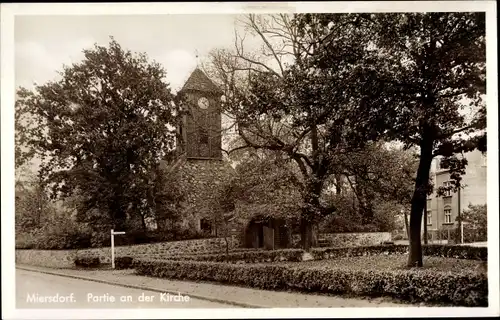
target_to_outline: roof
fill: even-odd
[[[186,82],[180,91],[184,91],[191,90],[206,92],[217,93],[222,94],[222,92],[208,77],[204,72],[197,67],[191,74]]]

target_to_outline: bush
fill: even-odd
[[[451,303],[455,305],[472,306],[487,306],[488,284],[486,275],[473,273],[459,274],[421,270],[380,271],[368,270],[332,269],[318,269],[303,267],[298,264],[287,265],[265,264],[251,264],[241,265],[215,262],[156,260],[137,260],[134,265],[137,273],[143,275],[173,279],[200,281],[213,281],[259,288],[263,289],[286,290],[291,289],[306,292],[317,292],[339,294],[351,294],[367,296],[392,296],[406,301],[417,302],[423,301],[428,302]]]
[[[127,257],[119,257],[115,258],[115,269],[129,269],[133,267],[133,260],[135,260],[131,257],[125,256]]]
[[[485,204],[483,205],[469,205],[468,209],[464,210],[461,215],[464,223],[466,223],[464,226],[464,240],[467,242],[474,242],[487,241],[487,205]]]
[[[15,249],[35,249],[35,245],[34,236],[33,232],[16,232],[15,237]]]
[[[234,252],[227,255],[225,254],[207,254],[197,255],[175,256],[170,259],[179,260],[205,261],[224,262],[234,263],[241,262],[252,263],[261,262],[284,261],[291,261],[296,262],[302,260],[302,255],[304,251],[300,249],[282,249],[272,251],[262,250],[258,250]]]
[[[68,249],[81,249],[91,247],[91,235],[90,231],[86,226],[73,221],[69,218],[64,217],[60,217],[57,219],[55,218],[42,227],[29,233],[23,233],[16,235],[16,248],[21,249],[57,250]]]
[[[89,268],[98,267],[100,264],[100,259],[97,257],[77,257],[74,262],[76,267],[80,267]]]

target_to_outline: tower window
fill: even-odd
[[[200,128],[199,131],[199,142],[202,144],[208,144],[209,142],[209,138],[207,130],[203,128]]]

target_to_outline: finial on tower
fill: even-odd
[[[199,67],[199,54],[197,49],[195,49],[196,64],[196,67]]]

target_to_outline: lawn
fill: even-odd
[[[332,269],[363,270],[388,271],[407,270],[406,264],[407,258],[407,254],[395,254],[393,255],[386,255],[366,256],[343,258],[327,260],[320,260],[301,262],[290,263],[282,262],[277,262],[274,264],[281,265],[294,266],[298,268],[321,269],[325,270]],[[424,267],[420,270],[442,272],[462,273],[466,272],[486,274],[487,264],[481,261],[450,258],[424,256],[423,261]],[[414,271],[421,269],[413,268]]]

